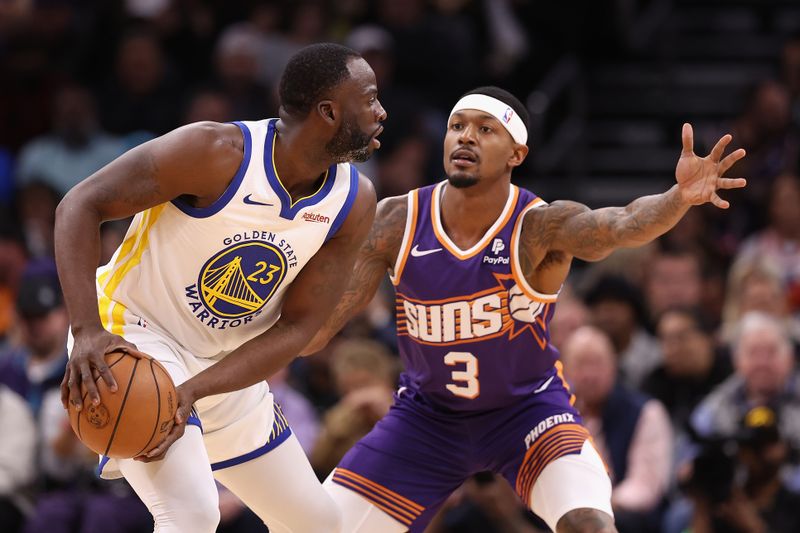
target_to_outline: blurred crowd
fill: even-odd
[[[0,3],[0,313],[0,524],[7,533],[143,532],[153,529],[148,512],[123,481],[100,483],[93,474],[97,459],[76,440],[61,405],[58,390],[65,366],[68,320],[53,260],[54,210],[65,191],[125,151],[183,124],[201,120],[257,119],[276,116],[276,83],[289,56],[304,45],[325,40],[339,41],[361,52],[376,72],[381,100],[389,114],[381,150],[363,168],[383,198],[441,179],[441,144],[448,108],[461,93],[479,84],[496,83],[524,98],[552,59],[552,47],[573,45],[588,58],[599,49],[585,44],[600,31],[579,36],[582,21],[553,23],[561,9],[523,0],[253,1],[203,2],[199,0],[14,0]],[[748,189],[727,195],[732,209],[696,208],[659,241],[635,250],[621,250],[599,264],[580,264],[562,291],[549,334],[562,354],[565,374],[614,483],[613,504],[620,532],[800,532],[800,378],[800,146],[800,37],[789,40],[775,62],[774,77],[755,84],[738,117],[698,136],[698,153],[727,131],[749,154],[730,174],[749,178]],[[348,448],[388,411],[400,366],[396,352],[391,288],[387,287],[321,354],[298,360],[271,380],[271,387],[321,479],[327,475]],[[544,528],[524,509],[504,480],[484,473],[470,479],[447,502],[429,532],[536,532]],[[221,532],[244,533],[266,529],[237,499],[220,486]],[[106,223],[101,230],[104,263],[123,238],[129,220]],[[515,182],[533,189],[548,176],[531,176],[523,166]],[[616,53],[613,42],[603,53]]]

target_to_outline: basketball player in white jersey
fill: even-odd
[[[103,354],[133,346],[163,362],[177,386],[178,402],[175,426],[162,445],[134,459],[101,461],[101,476],[124,476],[151,511],[157,532],[208,533],[215,531],[219,518],[215,478],[243,500],[275,532],[328,532],[340,530],[340,512],[318,482],[264,380],[291,361],[325,321],[342,293],[358,250],[374,218],[376,199],[372,186],[347,162],[365,160],[380,144],[376,138],[386,114],[378,100],[374,72],[356,52],[335,44],[318,44],[303,49],[290,60],[280,82],[280,119],[228,124],[204,123],[190,124],[131,150],[72,189],[57,208],[56,256],[71,321],[71,356],[62,387],[62,401],[84,409],[79,385],[88,389],[87,403],[99,404],[93,371],[120,395]],[[136,215],[124,241],[109,263],[95,271],[99,255],[99,225],[104,221]]]

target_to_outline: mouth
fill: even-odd
[[[465,167],[472,166],[477,164],[479,160],[478,156],[470,150],[465,148],[461,148],[454,151],[451,155],[451,160],[456,166]]]
[[[381,124],[373,135],[370,140],[371,145],[375,149],[379,149],[381,145],[381,141],[376,138],[383,132],[384,128]]]

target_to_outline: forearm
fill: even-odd
[[[71,326],[74,332],[84,329],[102,328],[98,310],[95,275],[100,255],[100,228],[101,218],[99,213],[83,205],[69,193],[59,205],[57,210],[54,233],[55,239],[55,255],[65,301],[69,314]]]
[[[640,197],[624,208],[624,215],[615,221],[615,226],[612,232],[612,244],[613,248],[622,247],[633,247],[642,245],[654,240],[674,227],[689,209],[690,205],[682,201],[678,186],[676,185],[666,192],[661,194]]]
[[[324,348],[327,344],[346,324],[352,318],[362,311],[367,305],[374,294],[376,290],[370,290],[360,285],[360,281],[354,276],[338,304],[325,323],[301,352],[301,355],[310,355]]]
[[[281,319],[267,331],[261,335],[245,343],[227,355],[222,360],[196,375],[184,384],[191,390],[193,396],[198,399],[208,396],[230,392],[242,389],[267,379],[286,366],[295,358],[306,343],[312,329],[306,326]]]
[[[583,205],[569,201],[555,202],[548,208],[549,214],[543,227],[535,227],[536,219],[532,221],[532,227],[526,228],[528,246],[563,252],[583,260],[592,261],[602,260],[617,248],[640,246],[655,239],[673,227],[690,207],[681,198],[678,188],[675,186],[665,193],[641,197],[624,207],[613,207],[591,210]],[[543,246],[536,243],[545,240]]]

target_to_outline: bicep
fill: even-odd
[[[535,227],[525,228],[538,236],[533,239],[540,243],[546,252],[562,252],[570,256],[589,261],[595,261],[606,257],[613,248],[621,208],[610,207],[593,210],[582,204],[570,201],[558,201],[543,209]]]
[[[336,236],[323,245],[297,276],[287,291],[282,310],[282,320],[294,322],[307,322],[317,329],[327,319],[340,299],[353,273],[354,265],[358,261],[359,251],[370,229],[375,213],[375,193],[371,188],[366,191],[360,191],[355,206]]]
[[[199,123],[183,127],[131,149],[77,185],[68,195],[71,200],[96,211],[102,220],[120,219],[184,195],[203,196],[219,188],[220,184],[229,182],[242,160],[242,151],[231,142],[230,127],[238,129],[235,125],[213,125],[209,123]]]

